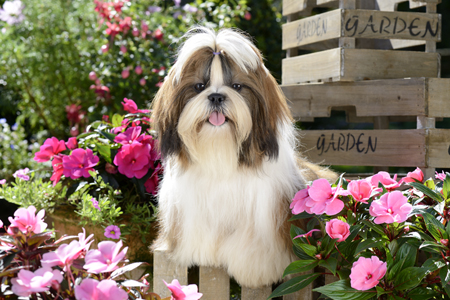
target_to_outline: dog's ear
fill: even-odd
[[[285,97],[273,76],[269,72],[263,65],[252,75],[256,86],[251,86],[252,98],[250,102],[250,107],[253,123],[252,133],[242,146],[240,161],[247,165],[258,165],[266,156],[270,159],[277,159],[279,151],[278,138],[282,125],[292,122],[292,118]]]
[[[182,143],[177,131],[178,120],[177,109],[173,108],[174,102],[174,93],[175,89],[174,84],[176,84],[174,80],[175,74],[175,69],[172,68],[153,100],[151,107],[152,109],[152,113],[153,127],[156,132],[158,137],[160,150],[163,157],[167,157],[173,154],[179,154],[182,147]]]

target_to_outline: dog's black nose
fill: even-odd
[[[213,93],[208,96],[208,99],[214,104],[219,104],[225,100],[226,96],[222,94],[218,93]]]

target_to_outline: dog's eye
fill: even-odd
[[[200,92],[204,90],[205,89],[205,85],[202,83],[197,83],[194,87],[197,92]]]
[[[232,88],[236,90],[236,91],[240,91],[242,87],[240,84],[234,83],[233,85],[232,83]]]

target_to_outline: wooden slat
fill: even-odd
[[[426,130],[413,129],[415,130],[324,130],[302,131],[300,141],[302,147],[302,151],[312,162],[319,162],[328,165],[345,165],[368,166],[415,166],[422,167],[426,166]]]
[[[282,25],[282,48],[283,50],[291,48],[336,38],[341,37],[341,9],[332,11],[305,18]]]
[[[283,0],[283,16],[286,16],[291,14],[300,13],[310,13],[311,10],[314,5],[315,0]]]
[[[450,102],[447,97],[450,93],[450,79],[437,79],[414,78],[410,79],[401,79],[379,80],[352,82],[332,82],[316,84],[286,85],[281,86],[285,96],[289,99],[292,113],[295,117],[330,117],[331,107],[343,107],[352,106],[356,108],[356,116],[414,116],[425,115],[427,104],[429,105],[429,113],[434,117],[450,117]],[[426,92],[429,87],[429,93]]]
[[[335,81],[348,81],[403,78],[412,77],[439,77],[440,71],[440,56],[436,53],[430,53],[381,50],[363,49],[347,49],[338,48],[300,56],[296,57],[283,59],[282,64],[282,85],[293,84],[317,80],[327,80],[331,78]]]
[[[441,16],[437,14],[432,14],[409,12],[386,12],[370,10],[340,9],[320,14],[291,22],[283,25],[282,48],[285,50],[291,48],[298,47],[323,41],[343,37],[385,39],[396,39],[392,44],[399,49],[401,42],[395,41],[400,39],[415,40],[440,41],[441,37]],[[411,46],[419,42],[403,42]]]
[[[321,7],[334,8],[338,8],[339,6],[339,0],[316,0],[316,6]]]
[[[243,286],[241,289],[241,300],[266,300],[270,295],[272,291],[272,287],[270,286],[266,286],[254,289],[249,288]]]
[[[439,168],[450,168],[450,129],[428,129],[429,136],[428,157],[428,167]]]
[[[229,300],[230,294],[230,281],[229,277],[227,273],[223,268],[205,267],[200,267],[200,274],[199,291],[203,294],[202,299],[207,300]]]
[[[428,4],[437,4],[441,3],[441,0],[409,0],[409,5],[410,9],[412,9],[425,6]]]
[[[164,283],[163,280],[169,283],[174,279],[178,279],[181,285],[187,285],[187,267],[181,267],[174,263],[170,258],[165,249],[156,249],[154,252],[154,260],[153,287],[153,291],[159,295],[163,298],[171,295],[171,293]]]

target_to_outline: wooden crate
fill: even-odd
[[[282,63],[282,84],[287,85],[312,82],[351,81],[382,79],[391,79],[413,77],[440,77],[440,55],[435,53],[436,43],[441,40],[441,16],[435,13],[438,0],[433,0],[425,2],[409,1],[412,7],[425,5],[428,13],[395,11],[399,2],[406,2],[397,0],[367,0],[363,1],[349,0],[332,1],[306,0],[302,1],[290,0],[284,0],[283,14],[288,17],[288,22],[283,27],[282,47],[288,54]],[[328,12],[309,16],[312,8],[319,6],[339,8]],[[398,51],[399,49],[426,44],[426,52]],[[298,50],[320,50],[321,51],[298,56]]]

